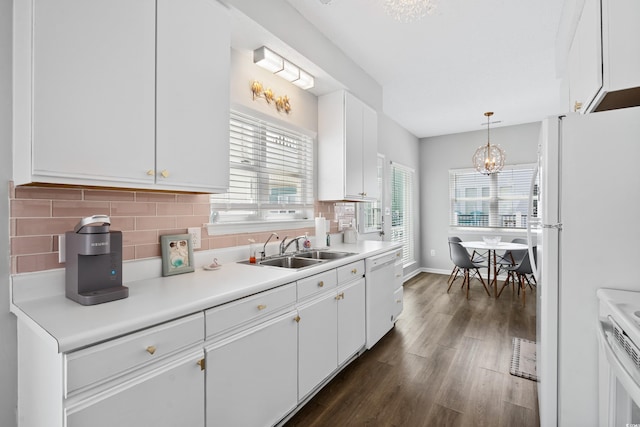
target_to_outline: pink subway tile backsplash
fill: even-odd
[[[52,213],[52,202],[49,200],[30,200],[20,199],[20,200],[11,200],[11,217],[18,218],[41,217],[50,217]]]
[[[258,242],[264,242],[270,236],[270,232],[229,234],[220,236],[209,236],[203,225],[209,221],[209,194],[189,194],[109,189],[28,186],[11,188],[10,194],[11,210],[10,224],[11,242],[11,270],[13,274],[61,268],[65,265],[58,263],[58,235],[72,230],[81,218],[96,214],[108,214],[111,219],[111,229],[123,231],[123,261],[161,256],[160,236],[166,234],[185,234],[188,227],[202,227],[202,250],[222,248],[248,244],[248,239],[252,238]],[[315,209],[328,218],[333,218],[333,203],[318,202]],[[300,236],[306,232],[313,234],[313,228],[278,231],[280,238]],[[332,232],[337,231],[337,224],[332,224]]]

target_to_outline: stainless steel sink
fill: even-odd
[[[315,265],[324,262],[321,260],[304,258],[300,258],[292,256],[285,256],[271,259],[264,260],[257,263],[258,265],[262,265],[279,267],[293,269],[297,269],[301,268]]]
[[[299,257],[309,259],[329,260],[340,259],[349,256],[354,255],[354,253],[344,252],[336,252],[328,251],[317,250],[297,254],[295,254],[295,257]]]
[[[240,261],[240,263],[258,266],[271,266],[292,269],[297,269],[314,266],[321,263],[354,255],[354,253],[344,252],[335,252],[331,251],[313,250],[315,251],[310,251],[284,255],[266,259],[255,263],[249,263],[249,261]]]

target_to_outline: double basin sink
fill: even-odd
[[[249,261],[241,261],[241,263],[259,266],[269,266],[292,269],[299,269],[312,266],[329,261],[343,258],[348,256],[355,255],[355,253],[345,252],[339,252],[319,250],[310,250],[312,251],[307,251],[271,257],[254,263],[249,263]]]

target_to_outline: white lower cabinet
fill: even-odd
[[[206,402],[207,426],[270,426],[275,424],[297,405],[297,331],[296,312],[292,311],[219,342],[206,347],[207,383]]]
[[[100,391],[85,398],[67,403],[65,410],[66,427],[101,427],[126,426],[135,427],[147,425],[157,427],[173,427],[177,426],[194,427],[204,425],[204,373],[199,365],[204,353],[201,347],[196,350],[176,359],[161,364],[157,367],[143,372],[139,372],[112,387]]]
[[[300,319],[298,326],[299,345],[298,350],[298,397],[300,401],[314,389],[337,368],[337,296],[335,291],[326,293],[320,297],[298,308]]]
[[[338,293],[338,365],[341,365],[347,361],[364,346],[366,338],[365,321],[365,279],[361,278],[356,281],[339,288]]]

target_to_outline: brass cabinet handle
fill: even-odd
[[[261,311],[262,310],[266,309],[267,307],[267,305],[261,304],[257,306],[257,309]]]
[[[357,274],[357,269],[355,268],[351,270],[352,275],[353,274]]]
[[[401,256],[401,252],[397,252],[399,253],[396,253],[396,257],[400,257]]]
[[[156,347],[152,345],[153,346],[148,346],[146,349],[147,352],[152,355],[156,352]]]
[[[322,281],[321,280],[318,284],[319,287],[323,287],[324,286],[324,282]]]
[[[301,318],[299,315],[296,315],[294,318],[294,320],[298,323],[300,322]]]
[[[153,170],[147,170],[146,174],[149,176],[151,176],[155,175],[155,171]]]
[[[166,170],[164,170],[160,173],[163,178],[168,178],[169,176],[169,172]]]
[[[574,107],[574,112],[575,112],[579,111],[582,107],[582,102],[576,101],[575,100]]]
[[[398,299],[397,301],[396,299],[396,303],[398,303],[398,304],[403,302],[401,301],[403,300]]]
[[[205,360],[204,358],[197,361],[197,365],[200,366],[201,371],[205,370],[206,364]]]
[[[344,299],[344,292],[341,293],[337,295],[336,295],[335,299],[337,300]]]

